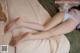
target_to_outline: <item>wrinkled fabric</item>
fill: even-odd
[[[19,21],[17,21],[10,31],[12,31],[10,32],[14,35],[12,36],[17,36],[15,35],[21,32],[36,32],[34,29],[33,31],[31,26],[34,26],[34,22],[35,24],[35,27],[39,27],[39,29],[42,29],[44,24],[50,19],[51,19],[51,16],[49,14],[41,5],[37,0],[7,0],[8,13],[10,17],[9,19],[12,20],[17,19],[15,18],[20,17]],[[61,37],[56,37],[56,39],[52,38],[47,39],[33,40],[27,40],[19,42],[16,46],[16,53],[69,53],[69,49],[70,47],[68,39],[63,35],[59,36]],[[15,48],[11,47],[10,46],[11,50],[10,48],[11,51],[9,51],[10,53],[13,49],[14,52]],[[36,25],[37,23],[39,26]],[[30,29],[29,27],[30,25]]]

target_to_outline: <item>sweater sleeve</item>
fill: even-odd
[[[70,15],[67,13],[65,13],[64,16],[64,20],[62,21],[65,21],[69,19],[71,19],[71,15]]]

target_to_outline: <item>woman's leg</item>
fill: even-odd
[[[50,49],[49,40],[44,39],[42,40],[28,40],[22,41],[16,45],[16,53],[50,53]]]
[[[70,44],[68,40],[65,35],[59,35],[61,36],[57,36],[52,39],[56,39],[55,40],[57,44],[56,45],[56,51],[54,52],[54,48],[53,51],[53,53],[63,53],[69,53],[70,48]],[[52,47],[53,47],[53,46],[52,45]]]

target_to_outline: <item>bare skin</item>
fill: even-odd
[[[58,13],[47,23],[43,26],[44,28],[43,32],[44,31],[45,31],[49,30],[62,22],[64,18],[64,12],[60,12]]]
[[[50,21],[41,27],[43,27],[42,31],[45,31],[51,29],[51,28],[56,26],[58,24],[62,22],[64,18],[64,13],[62,12],[58,13],[54,16],[54,17],[49,20]],[[5,31],[8,32],[6,31],[10,30],[10,28],[14,26],[14,24],[18,21],[20,17],[19,17],[14,20],[9,22],[6,26]],[[38,27],[34,27],[36,30]],[[37,26],[39,24],[36,25]],[[58,17],[58,18],[57,19],[57,17]],[[40,26],[41,25],[39,25],[39,26]]]
[[[61,23],[64,17],[64,13],[63,12],[59,12],[61,13],[58,13],[52,18],[50,22],[45,24],[43,27],[43,31],[47,31],[53,27],[54,27],[58,24]],[[6,33],[10,28],[11,26],[12,28],[15,23],[16,22],[18,21],[18,18],[17,19],[12,21],[13,22],[8,23],[5,29]],[[12,39],[11,43],[20,41],[22,38],[21,39],[17,41],[18,40],[14,40],[14,42]],[[26,35],[20,35],[19,33],[19,37],[24,36]],[[16,39],[16,37],[13,37],[13,39]],[[36,36],[38,34],[37,32]],[[30,32],[29,35],[31,34]],[[57,17],[58,17],[58,18],[57,19]],[[41,32],[41,34],[42,34],[42,33]],[[35,34],[34,33],[34,35],[35,35]],[[35,36],[35,38],[36,38],[36,37]],[[15,44],[14,43],[14,45],[15,45]],[[16,21],[16,20],[17,20],[17,21]]]
[[[15,20],[9,21],[6,25],[4,30],[5,32],[9,31],[9,30],[19,19],[19,18],[18,16]]]
[[[72,15],[72,18],[65,21],[55,27],[54,27],[47,31],[33,34],[35,36],[30,36],[31,39],[37,39],[47,38],[53,36],[54,37],[55,36],[59,36],[59,35],[68,33],[74,30],[76,27],[80,22],[79,19],[80,21],[80,11],[78,11],[74,9],[75,10],[73,10],[70,12],[68,13]],[[76,12],[76,13],[75,14],[75,12]],[[28,38],[29,38],[29,37],[28,36]],[[32,37],[33,38],[31,38],[31,37]]]
[[[75,20],[70,19],[64,22],[60,24],[58,23],[63,22],[62,21],[63,19],[64,18],[60,19],[60,21],[59,21],[58,17],[55,16],[53,17],[56,17],[57,22],[56,20],[55,22],[57,24],[54,24],[53,25],[54,21],[51,21],[49,25],[45,25],[45,26],[47,29],[43,32],[36,33],[30,34],[32,33],[28,34],[27,35],[26,39],[41,39],[48,38],[52,36],[56,36],[67,33],[71,32],[76,26],[78,23],[78,22],[73,21]],[[19,42],[22,38],[17,41],[17,40],[16,37],[13,38],[16,39],[16,40],[13,41],[16,42],[13,46],[15,46],[18,41]],[[62,13],[59,17],[61,17],[62,16],[63,18],[64,17],[64,13],[63,12],[63,16],[62,15]],[[26,35],[19,35],[19,37],[24,36]],[[56,25],[57,25],[57,26],[56,27],[52,27],[55,26]],[[57,23],[58,24],[59,24],[58,26]],[[57,16],[58,16],[58,15],[57,14]],[[53,18],[53,20],[54,20],[54,19]],[[48,27],[50,28],[47,28]],[[48,31],[48,29],[49,29],[49,30]],[[63,29],[64,29],[64,30],[63,31]],[[24,37],[24,39],[25,39],[25,38]],[[52,25],[52,26],[51,26],[51,25]]]
[[[27,35],[27,39],[41,39],[48,38],[52,36],[55,37],[55,36],[59,36],[59,35],[68,33],[74,30],[78,23],[73,21],[74,20],[67,20],[66,22],[62,23],[59,25],[47,31],[43,32],[36,33],[31,35],[29,35],[29,38]]]
[[[18,34],[18,36],[14,37],[12,37],[12,39],[9,44],[12,46],[16,46],[16,45],[19,41],[25,37],[27,37],[25,36],[29,33],[25,32],[27,33],[22,33]],[[20,35],[21,36],[19,36],[19,35]]]

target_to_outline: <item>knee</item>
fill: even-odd
[[[62,48],[59,50],[62,50],[62,52],[68,53],[70,49],[70,45],[69,41],[65,35],[61,35],[63,36],[58,37],[57,41],[58,45],[58,48]],[[64,51],[63,52],[63,50],[64,50]]]

